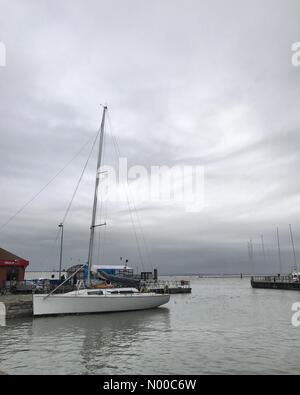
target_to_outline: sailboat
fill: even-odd
[[[85,288],[62,294],[53,293],[66,282],[61,283],[52,293],[46,295],[36,294],[33,295],[33,312],[34,316],[77,314],[84,314],[125,311],[142,310],[156,308],[169,302],[170,298],[169,294],[144,293],[135,288],[121,288],[93,289],[91,285],[91,273],[93,261],[93,249],[95,233],[95,228],[102,225],[96,225],[96,219],[98,199],[99,177],[99,170],[101,166],[107,106],[104,106],[101,124],[97,167],[94,198],[91,228],[90,229],[90,235],[89,250],[87,266],[87,283]],[[82,267],[72,275],[75,276],[78,271],[84,269]],[[69,277],[66,281],[70,280]]]

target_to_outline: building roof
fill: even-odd
[[[26,261],[26,259],[19,257],[13,254],[12,253],[1,248],[0,249],[0,260],[11,261],[17,261],[15,260],[22,261]]]

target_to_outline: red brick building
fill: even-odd
[[[24,281],[26,267],[29,265],[29,261],[19,257],[5,250],[0,248],[0,288],[4,288],[6,281]]]

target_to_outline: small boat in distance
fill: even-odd
[[[169,294],[144,293],[135,288],[119,288],[93,289],[91,281],[91,273],[93,262],[93,249],[95,232],[95,228],[102,225],[96,225],[98,187],[99,189],[99,171],[101,167],[106,113],[108,107],[104,106],[100,132],[100,138],[96,178],[93,211],[89,247],[88,266],[87,270],[88,276],[85,288],[62,294],[55,294],[55,291],[69,281],[70,277],[57,287],[52,293],[45,295],[37,294],[33,295],[33,312],[34,316],[78,314],[84,314],[125,311],[142,310],[156,308],[169,302],[170,296]],[[72,277],[76,275],[78,271],[83,269],[84,265],[71,276]]]

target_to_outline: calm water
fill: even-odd
[[[0,327],[0,370],[12,374],[203,374],[247,374],[300,374],[300,329],[293,328],[291,324],[291,305],[300,299],[300,293],[287,291],[259,290],[251,290],[248,279],[192,279],[193,295],[173,295],[168,307],[144,312],[118,313],[98,315],[32,319],[28,320],[8,321],[6,327]]]

